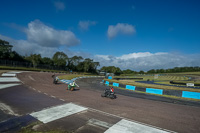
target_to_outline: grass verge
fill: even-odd
[[[158,96],[169,98],[176,99],[187,100],[191,101],[195,101],[199,102],[200,100],[200,99],[198,99],[186,98],[174,96],[168,95],[163,95],[148,93],[144,92],[135,90],[131,90],[120,87],[115,87],[117,86],[108,85],[110,86],[121,89],[131,91],[133,92],[146,94]]]
[[[161,89],[172,90],[176,90],[189,91],[196,92],[200,92],[200,89],[187,88],[176,86],[178,87],[172,86],[158,85],[151,84],[139,83],[134,81],[120,80],[107,79],[103,79],[106,81],[118,83],[126,85],[130,85],[139,87],[150,88]]]
[[[91,75],[93,74],[88,75],[78,74],[70,74],[66,75],[63,75],[59,76],[59,79],[63,79],[70,80],[74,78],[86,76],[98,76],[96,75]]]

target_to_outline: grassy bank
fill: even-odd
[[[59,76],[59,79],[63,79],[70,80],[74,78],[86,76],[99,76],[97,75],[96,75],[88,73],[81,73],[79,74],[71,74],[63,75]]]
[[[200,89],[187,88],[181,87],[170,86],[158,85],[151,84],[139,83],[132,80],[119,80],[103,79],[110,82],[120,83],[121,84],[136,86],[139,87],[149,88],[162,89],[175,90],[190,91],[196,92],[200,92]]]

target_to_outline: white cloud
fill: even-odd
[[[27,40],[17,40],[1,35],[0,34],[0,39],[8,41],[12,46],[13,44],[13,50],[15,51],[21,55],[25,55],[36,54],[40,54],[45,57],[51,57],[54,53],[58,51],[59,49],[55,47],[44,47],[37,44],[38,43],[31,42]]]
[[[89,21],[79,21],[79,25],[78,23],[80,29],[83,30],[88,30],[90,26],[96,25],[97,22],[95,21],[91,21],[87,20]]]
[[[40,45],[36,44],[38,43],[31,42],[27,40],[16,40],[9,37],[4,36],[0,34],[0,39],[8,41],[12,46],[13,44],[13,50],[20,54],[24,56],[24,55],[37,54],[41,54],[42,57],[49,57],[51,58],[57,51],[61,51],[65,53],[70,57],[75,56],[75,55],[78,56],[82,56],[83,58],[87,58],[91,56],[89,53],[87,53],[79,51],[78,52],[76,51],[71,51],[67,48],[66,47],[61,50],[60,49],[59,47],[44,47]]]
[[[33,21],[28,24],[28,28],[23,28],[27,36],[27,40],[16,40],[6,36],[4,36],[0,34],[0,39],[2,39],[8,41],[12,46],[13,44],[13,50],[14,50],[21,55],[40,54],[44,57],[52,57],[53,54],[58,51],[62,51],[66,52],[66,54],[70,53],[71,56],[72,54],[77,52],[71,52],[68,48],[68,47],[76,45],[80,43],[80,42],[76,37],[73,32],[65,30],[56,30],[48,26],[47,26],[40,21],[38,20],[34,20],[36,21]]]
[[[129,24],[119,23],[116,25],[109,25],[107,33],[108,38],[111,39],[115,37],[119,34],[129,35],[132,34],[136,33],[135,27]]]
[[[64,3],[59,1],[55,1],[54,4],[54,5],[56,8],[56,10],[65,10],[65,4]]]
[[[30,22],[28,25],[28,27],[25,32],[26,32],[28,41],[36,43],[39,45],[46,47],[57,47],[62,45],[69,46],[73,46],[79,44],[80,42],[76,37],[73,32],[65,30],[56,30],[44,24],[39,20],[37,20]]]
[[[138,71],[142,70],[147,71],[151,69],[160,69],[164,68],[164,69],[176,67],[195,66],[200,66],[200,59],[198,58],[200,55],[186,55],[175,53],[157,52],[159,53],[141,52],[139,53],[132,53],[118,57],[106,55],[95,55],[94,57],[95,61],[99,61],[101,65],[101,67],[104,66],[115,66],[120,68],[124,70],[125,69],[131,69],[137,71]]]
[[[178,53],[156,52],[158,53],[142,52],[126,54],[125,54],[121,56],[103,55],[96,55],[92,56],[91,54],[83,52],[70,51],[66,46],[64,50],[63,48],[62,51],[66,53],[69,57],[71,57],[75,55],[81,56],[85,58],[91,58],[95,60],[93,61],[97,61],[100,62],[100,67],[105,66],[115,66],[121,68],[122,70],[126,69],[130,69],[135,71],[139,71],[142,70],[147,71],[151,69],[164,69],[176,67],[195,66],[200,66],[200,55],[186,55]],[[41,54],[43,58],[44,57],[52,57],[55,52],[60,51],[59,47],[47,47],[40,45],[37,43],[27,40],[17,40],[1,35],[0,34],[0,39],[8,41],[12,46],[13,44],[13,50],[14,50],[20,54],[23,55],[37,54]]]

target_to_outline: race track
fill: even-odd
[[[0,101],[11,108],[14,113],[20,116],[29,114],[34,117],[34,113],[47,108],[52,109],[47,111],[52,111],[50,110],[60,112],[49,107],[57,106],[62,110],[67,108],[72,105],[77,111],[80,107],[84,109],[78,113],[60,118],[45,124],[45,121],[36,129],[40,131],[53,130],[64,130],[78,132],[112,132],[125,122],[132,127],[127,127],[130,131],[131,129],[138,130],[133,126],[140,127],[140,130],[146,130],[158,132],[164,131],[171,132],[200,132],[200,107],[192,104],[186,105],[182,102],[180,102],[182,104],[175,104],[172,102],[179,102],[174,100],[145,94],[139,94],[134,92],[115,89],[117,95],[117,99],[102,98],[101,94],[106,87],[100,84],[102,79],[96,79],[92,78],[84,79],[80,79],[76,82],[80,87],[75,91],[66,90],[67,85],[62,83],[57,84],[53,84],[52,73],[35,72],[25,72],[17,74],[17,76],[23,83],[22,85],[0,89]],[[2,122],[10,118],[14,118],[14,114],[10,115],[3,113],[4,118],[0,119]],[[41,116],[35,115],[39,117]]]

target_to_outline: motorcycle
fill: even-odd
[[[75,82],[74,80],[73,83],[68,84],[67,90],[72,90],[70,91],[76,90],[75,87],[79,87]]]
[[[57,84],[58,83],[58,79],[56,78],[54,78],[53,81],[54,84]]]
[[[116,99],[118,97],[116,96],[114,91],[110,91],[112,90],[108,88],[107,87],[101,95],[101,97],[107,97],[112,99]]]

